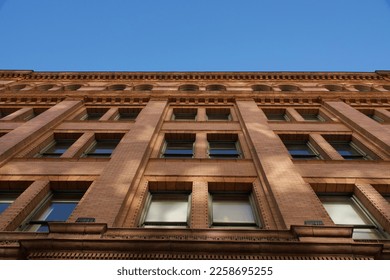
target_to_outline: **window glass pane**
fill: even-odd
[[[120,140],[114,139],[110,140],[96,140],[94,145],[88,150],[86,156],[89,157],[110,157],[112,153],[116,147]]]
[[[245,200],[239,200],[229,199],[225,200],[213,199],[212,205],[213,217],[213,223],[240,223],[238,224],[244,223],[255,224],[255,220],[252,208],[250,204],[249,199]]]
[[[361,211],[359,211],[352,201],[346,200],[330,201],[323,201],[324,206],[334,222],[337,224],[362,225],[367,225],[371,224],[370,222]]]
[[[64,153],[65,153],[68,148],[77,140],[75,139],[56,139],[46,148],[42,151],[40,153],[38,156],[50,158],[55,158],[59,157]]]
[[[209,154],[210,158],[221,158],[219,157],[228,158],[238,158],[240,155],[238,151],[236,146],[236,142],[229,142],[225,141],[227,142],[209,142]]]
[[[19,193],[17,194],[11,193],[13,194],[7,193],[0,193],[0,214],[10,206],[19,195]]]
[[[175,197],[170,195],[166,197],[162,195],[153,195],[145,218],[145,224],[149,224],[180,223],[184,224],[187,222],[188,200],[188,195],[184,195]]]
[[[376,229],[354,228],[356,229],[353,230],[353,234],[352,238],[355,239],[378,239],[379,237],[378,233]]]
[[[284,113],[280,114],[266,114],[267,119],[271,121],[287,121],[288,119]]]
[[[362,159],[366,158],[366,156],[356,149],[351,142],[341,142],[333,141],[335,142],[330,142],[330,143],[343,158],[346,159],[350,160],[353,159]]]
[[[163,157],[192,157],[193,155],[193,142],[187,141],[170,141],[166,143],[166,146]]]
[[[306,143],[302,142],[300,143],[285,143],[286,146],[290,154],[294,157],[315,156],[317,155],[310,149],[310,148]]]
[[[320,115],[316,114],[303,114],[303,112],[301,115],[304,119],[306,121],[324,121],[324,120]]]
[[[67,197],[69,195],[54,194],[51,199],[48,200],[38,211],[31,219],[32,222],[41,221],[48,221],[46,222],[55,221],[60,221],[65,222],[69,217],[77,205],[81,196],[80,194],[77,194]],[[32,224],[28,229],[28,231],[45,232],[49,231],[47,225],[36,224]]]

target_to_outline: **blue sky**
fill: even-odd
[[[0,69],[26,69],[38,71],[369,71],[390,69],[390,0],[244,0],[238,1],[224,0],[19,0],[0,0]]]

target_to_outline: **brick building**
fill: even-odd
[[[60,72],[0,71],[0,259],[390,259],[390,71],[378,71],[370,73],[270,72],[183,72],[177,73],[109,72]]]

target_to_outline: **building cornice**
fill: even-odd
[[[253,81],[251,80],[262,81],[260,80],[268,81],[273,80],[277,81],[284,80],[357,80],[382,80],[389,75],[389,71],[363,72],[37,72],[30,70],[23,71],[21,70],[0,70],[0,78],[4,79],[21,78],[25,80],[106,80],[136,80],[153,81],[178,81],[182,80],[191,81],[197,81],[201,80],[205,81],[220,80],[231,81],[238,80]]]

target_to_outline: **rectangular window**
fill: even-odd
[[[97,134],[94,141],[86,151],[83,156],[84,157],[97,158],[110,158],[113,152],[120,141],[120,139],[116,138],[109,139],[107,138],[100,138]]]
[[[360,149],[351,141],[331,141],[329,142],[333,147],[344,159],[351,160],[369,159],[371,158],[367,155]]]
[[[236,159],[241,158],[240,147],[239,148],[238,135],[236,134],[207,134],[207,138],[209,146],[208,149],[208,154],[210,158],[219,159],[217,158],[230,159]]]
[[[144,215],[143,224],[144,227],[187,227],[189,223],[190,199],[190,194],[186,193],[182,193],[174,192],[176,193],[162,192],[157,192],[155,193],[149,193],[149,195],[146,204],[146,210]]]
[[[119,108],[118,110],[118,114],[114,120],[125,121],[131,120],[129,121],[135,120],[142,109],[140,108]]]
[[[272,108],[262,108],[262,110],[265,114],[268,120],[271,121],[290,121],[290,119],[286,113],[286,109]]]
[[[197,109],[195,108],[174,108],[173,111],[172,120],[181,121],[195,121],[196,119],[197,113]]]
[[[378,115],[375,110],[376,109],[359,109],[359,111],[367,116],[372,119],[378,122],[379,123],[383,123],[386,121]]]
[[[0,214],[8,208],[16,199],[20,194],[21,193],[9,192],[0,192]]]
[[[227,121],[231,120],[230,108],[206,108],[206,112],[207,118],[209,121]]]
[[[81,120],[96,121],[100,119],[109,109],[110,108],[86,108],[86,112],[81,118]]]
[[[320,109],[297,109],[296,110],[302,117],[305,121],[314,122],[325,122],[325,120],[324,116],[322,116],[319,110]]]
[[[223,193],[210,193],[210,199],[211,203],[209,213],[210,211],[210,216],[211,226],[216,227],[258,227],[259,225],[253,201],[252,195],[247,193],[231,193],[225,192]]]
[[[25,231],[42,232],[48,232],[47,222],[65,222],[69,217],[77,205],[84,193],[78,192],[71,193],[67,192],[52,191],[44,200],[34,211],[32,215],[28,219],[27,223],[21,228]]]
[[[195,134],[180,134],[167,133],[165,136],[165,141],[162,152],[161,157],[166,158],[190,158],[194,157],[193,148],[195,140]]]
[[[0,108],[0,118],[3,118],[19,110],[21,108]]]
[[[309,140],[309,135],[307,134],[280,134],[279,136],[283,142],[287,149],[293,159],[303,159],[307,160],[314,159],[320,159],[322,158],[320,154],[316,150]]]
[[[351,225],[354,227],[353,232],[353,239],[377,239],[384,238],[383,232],[378,228],[377,224],[369,214],[367,210],[363,207],[356,197],[352,196],[334,195],[336,196],[323,195],[319,196],[319,197],[328,213],[331,218],[336,225]]]
[[[35,157],[52,158],[58,158],[62,156],[67,150],[68,148],[74,144],[81,135],[82,134],[74,133],[63,134],[61,133],[55,133],[52,141],[37,154],[36,153]]]
[[[372,160],[373,158],[364,151],[363,148],[353,141],[351,135],[323,135],[323,136],[329,143],[344,159],[349,160]]]

